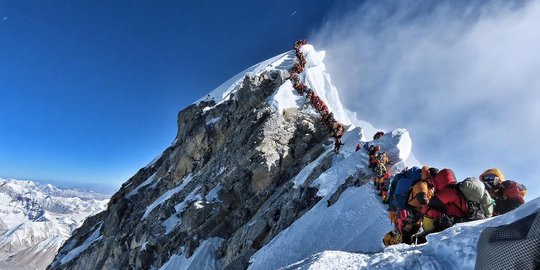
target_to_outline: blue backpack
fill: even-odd
[[[402,172],[398,174],[394,180],[394,181],[398,180],[397,181],[393,195],[392,205],[398,209],[408,209],[408,200],[409,194],[413,185],[420,180],[421,176],[421,169],[417,167],[413,167],[409,169]]]

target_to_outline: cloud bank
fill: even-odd
[[[540,42],[540,2],[517,2],[497,1],[472,3],[458,1],[433,3],[429,1],[368,1],[345,14],[337,14],[309,39],[327,52],[326,65],[346,107],[357,112],[359,117],[385,129],[400,127],[408,128],[415,144],[413,150],[420,161],[433,166],[452,168],[461,179],[467,176],[478,176],[487,168],[498,167],[511,179],[524,183],[529,190],[528,200],[540,195],[540,189],[536,187],[536,179],[540,174]]]

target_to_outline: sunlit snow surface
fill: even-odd
[[[293,51],[281,54],[255,65],[254,65],[234,76],[219,86],[214,90],[194,103],[197,104],[203,101],[209,101],[213,100],[218,105],[230,99],[235,92],[239,89],[245,76],[252,76],[259,75],[263,72],[268,70],[279,69],[288,70],[294,63],[294,55]],[[213,108],[210,107],[205,109],[206,111]]]
[[[319,95],[340,122],[348,127],[342,139],[345,144],[339,154],[335,154],[331,146],[290,180],[296,188],[307,185],[306,180],[312,171],[326,158],[332,158],[332,166],[311,182],[310,186],[318,188],[318,195],[323,197],[320,202],[275,237],[271,242],[264,246],[251,257],[249,269],[451,269],[473,269],[476,255],[476,243],[481,232],[487,226],[496,226],[509,223],[540,209],[539,198],[506,215],[486,220],[460,224],[440,233],[429,235],[427,244],[418,246],[398,245],[384,249],[382,238],[392,227],[387,216],[386,205],[382,204],[371,183],[358,187],[349,187],[331,207],[327,203],[329,198],[348,177],[371,173],[367,168],[367,153],[363,150],[355,152],[356,143],[379,145],[394,163],[391,170],[398,171],[406,166],[420,166],[412,153],[413,141],[405,128],[387,131],[381,139],[370,141],[374,134],[379,130],[369,123],[358,119],[357,114],[343,108],[336,89],[332,84],[323,62],[326,53],[316,51],[310,44],[300,48],[306,57],[307,64],[303,73],[299,75],[302,81]],[[213,100],[217,105],[203,109],[203,113],[232,98],[241,85],[245,76],[253,76],[272,69],[287,71],[296,60],[293,51],[277,56],[253,66],[224,83],[211,93],[196,102]],[[220,269],[219,260],[214,256],[222,239],[211,238],[203,240],[192,256],[187,259],[183,250],[171,257],[161,269]],[[277,112],[291,108],[316,113],[308,106],[302,106],[308,101],[293,89],[290,80],[286,80],[268,100],[269,105]],[[182,223],[177,212],[163,223],[166,233]],[[201,200],[196,191],[187,201]],[[160,198],[151,205],[156,206],[168,198]],[[215,200],[215,196],[209,194],[205,200]],[[207,124],[212,124],[218,120],[209,119]],[[178,205],[177,210],[183,210],[183,205]],[[148,207],[147,212],[152,211],[153,207]]]
[[[476,245],[481,232],[485,227],[494,227],[510,223],[540,210],[540,198],[536,198],[515,210],[504,215],[489,219],[459,224],[439,233],[428,235],[428,243],[416,246],[411,246],[403,244],[389,247],[376,254],[366,254],[329,250],[308,256],[300,261],[289,265],[286,269],[364,269],[474,269],[476,257]]]
[[[60,261],[61,264],[64,264],[70,261],[76,257],[81,253],[83,252],[95,242],[101,240],[102,236],[100,235],[101,223],[100,226],[96,228],[90,236],[79,246],[73,249],[63,257]]]
[[[221,269],[222,266],[217,259],[216,254],[217,251],[224,239],[218,238],[211,238],[203,241],[195,251],[190,257],[186,257],[183,251],[178,254],[172,256],[159,270],[177,270],[181,269],[198,270],[206,270]]]
[[[74,189],[58,188],[50,184],[44,185],[30,181],[0,178],[0,269],[44,269],[52,260],[57,251],[71,234],[73,230],[80,226],[87,217],[102,211],[106,209],[108,195]]]

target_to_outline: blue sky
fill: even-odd
[[[328,15],[346,7],[343,1],[338,7],[331,1],[194,1],[2,1],[0,8],[0,114],[0,176],[47,181],[63,184],[91,187],[106,186],[119,186],[172,142],[176,133],[176,119],[178,111],[210,91],[233,75],[258,62],[290,49],[295,40],[307,36],[323,22]]]
[[[489,167],[499,167],[512,179],[525,183],[530,191],[529,200],[540,194],[534,179],[540,174],[538,163],[540,128],[540,52],[537,48],[540,43],[540,3],[536,1],[431,1],[427,0],[319,1],[191,1],[2,1],[0,7],[0,176],[47,181],[62,185],[113,190],[164,150],[175,139],[177,112],[245,68],[290,49],[296,39],[308,37],[316,47],[327,51],[325,62],[345,106],[376,126],[388,130],[400,127],[409,128],[413,141],[413,152],[421,162],[442,168],[452,168],[458,177],[476,176]]]

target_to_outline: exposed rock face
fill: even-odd
[[[189,257],[205,239],[215,238],[223,240],[215,252],[221,268],[246,269],[249,257],[318,202],[317,189],[307,186],[293,188],[293,183],[289,181],[305,166],[320,156],[326,149],[325,144],[331,143],[328,132],[316,115],[294,109],[277,112],[269,106],[267,100],[288,77],[286,71],[272,70],[253,77],[246,76],[233,98],[219,104],[212,101],[191,105],[179,113],[177,139],[153,164],[143,168],[135,175],[112,197],[107,210],[86,220],[83,226],[78,229],[60,250],[49,269],[142,269],[159,268],[173,256],[182,252]],[[329,161],[320,166],[329,166]]]

